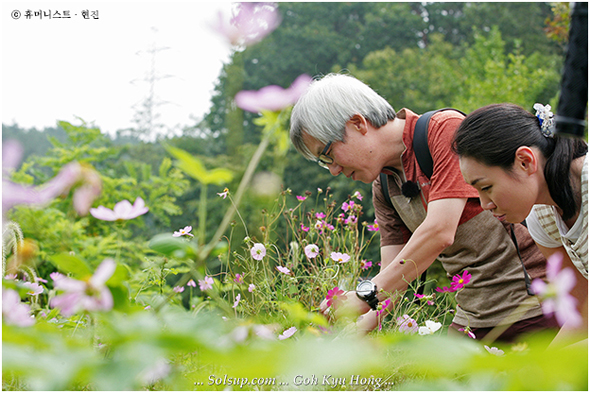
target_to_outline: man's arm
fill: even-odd
[[[450,198],[437,200],[429,203],[426,218],[412,235],[406,245],[398,253],[395,246],[384,247],[381,272],[373,278],[373,282],[387,293],[393,293],[397,291],[404,291],[407,287],[407,283],[415,279],[430,266],[442,251],[453,243],[456,232],[467,198]],[[358,315],[368,312],[370,308],[367,303],[357,298],[354,292],[349,292],[347,298],[339,308],[342,309],[342,314],[354,313]],[[324,302],[320,307],[322,311],[326,310],[327,306]],[[384,295],[380,293],[379,298],[384,299]],[[392,260],[384,260],[387,255]],[[407,260],[402,265],[401,260]]]
[[[373,280],[379,288],[389,293],[396,291],[404,291],[407,287],[407,283],[413,280],[429,267],[443,250],[454,243],[455,234],[467,200],[466,198],[450,198],[436,200],[429,203],[426,218],[412,235],[408,242],[395,257],[380,272]],[[402,265],[401,260],[407,260]]]

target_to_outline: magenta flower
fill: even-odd
[[[30,307],[26,304],[21,302],[19,294],[15,291],[11,289],[2,288],[2,310],[3,322],[12,325],[23,327],[34,325],[35,320],[31,315]]]
[[[189,232],[192,230],[192,226],[187,226],[183,229],[179,229],[179,230],[174,232],[172,237],[188,236],[193,237],[194,235]]]
[[[296,196],[297,200],[301,202],[306,200],[308,198],[305,196],[298,196],[300,195]]]
[[[325,213],[321,212],[319,212],[315,214],[315,216],[317,219],[321,220],[326,217]]]
[[[575,286],[576,280],[574,271],[568,267],[561,269],[563,256],[559,253],[555,253],[548,258],[546,271],[547,283],[540,279],[535,279],[531,284],[532,291],[540,297],[542,301],[541,305],[545,315],[554,315],[561,327],[567,321],[570,326],[575,327],[580,325],[582,321],[581,317],[577,310],[576,306],[577,300],[569,293]]]
[[[350,260],[350,256],[348,254],[344,253],[336,252],[332,252],[330,256],[333,261],[340,263],[345,263],[349,261]]]
[[[441,287],[443,288],[438,287],[435,289],[437,292],[448,293],[456,292],[456,290],[452,285],[449,287]]]
[[[244,90],[237,93],[235,97],[235,102],[238,107],[249,112],[258,113],[264,110],[271,111],[279,111],[294,104],[305,91],[311,82],[311,78],[307,75],[303,74],[298,77],[289,88],[285,89],[279,86],[273,85],[267,86],[257,91],[248,91]]]
[[[380,332],[382,329],[382,318],[380,318],[381,315],[385,316],[388,311],[388,307],[391,305],[391,301],[389,298],[384,301],[378,304],[376,312],[376,315],[378,319],[378,328]]]
[[[434,305],[434,302],[431,300],[433,295],[424,295],[416,293],[415,292],[414,296],[422,300],[425,300],[428,305]]]
[[[353,210],[355,204],[354,201],[349,201],[351,202],[344,202],[341,207],[341,209],[345,212],[350,211],[348,210]]]
[[[292,327],[288,329],[287,329],[281,334],[278,336],[279,340],[284,340],[292,336],[297,332],[297,328],[296,327]]]
[[[243,276],[239,273],[235,275],[235,277],[234,281],[239,284],[243,283]]]
[[[280,16],[275,6],[267,3],[243,3],[238,4],[237,13],[233,14],[230,20],[220,11],[216,23],[211,24],[212,28],[226,38],[231,45],[242,46],[246,46],[251,45],[260,41],[280,25]]]
[[[356,191],[353,195],[352,197],[356,197],[359,201],[362,201],[363,197],[361,193],[358,191]]]
[[[379,231],[379,226],[376,219],[374,220],[374,224],[370,225],[367,225],[367,230],[370,231]]]
[[[116,265],[115,261],[111,259],[105,259],[98,267],[93,276],[84,281],[75,280],[58,273],[53,273],[49,276],[54,280],[54,288],[64,292],[64,293],[51,299],[49,303],[51,307],[60,309],[62,314],[67,317],[72,315],[80,311],[89,311],[110,310],[113,306],[113,298],[111,292],[105,284],[115,271]]]
[[[148,212],[149,208],[145,207],[145,202],[141,197],[137,197],[133,205],[126,199],[115,204],[113,210],[107,208],[101,205],[97,208],[90,209],[90,214],[96,218],[105,221],[117,221],[133,219]]]
[[[473,339],[476,339],[476,335],[473,333],[469,327],[464,327],[466,328],[461,328],[457,330],[460,332],[461,332],[467,336]]]
[[[255,243],[251,249],[250,251],[252,258],[259,261],[263,259],[266,254],[266,249],[264,245],[260,243]]]
[[[187,286],[196,287],[196,283],[195,282],[192,278],[187,284]]]
[[[327,304],[328,307],[334,306],[332,307],[335,309],[347,298],[345,292],[337,287],[332,288],[334,289],[329,290],[326,296]]]
[[[315,244],[308,244],[304,249],[305,254],[308,258],[312,259],[316,257],[319,253],[319,247]]]
[[[280,272],[284,274],[285,274],[289,275],[291,272],[288,268],[280,266],[276,266],[276,269]]]
[[[203,280],[198,280],[200,290],[203,291],[205,291],[211,289],[214,282],[213,278],[206,276],[205,276]]]
[[[173,289],[173,291],[177,293],[181,293],[184,292],[185,289],[183,285],[182,287],[180,286],[175,286]]]
[[[363,270],[366,270],[372,267],[372,261],[368,261],[365,259],[366,260],[362,260],[360,264],[360,268]]]
[[[417,322],[407,314],[404,314],[402,317],[398,317],[396,321],[398,326],[398,330],[403,333],[406,334],[412,334],[417,332],[419,328]]]
[[[465,285],[469,283],[471,278],[471,274],[468,273],[468,271],[464,271],[462,275],[455,275],[452,280],[451,287],[455,291],[462,289]]]
[[[301,223],[301,230],[305,232],[309,232],[310,228],[303,225],[305,224]]]
[[[9,179],[10,174],[18,165],[22,157],[22,148],[17,141],[7,141],[3,146],[2,164],[3,168],[2,195],[2,207],[3,215],[14,206],[23,204],[42,205],[46,204],[60,195],[67,193],[74,185],[80,184],[74,192],[73,197],[74,207],[79,215],[86,215],[92,203],[101,192],[102,184],[100,177],[96,171],[89,166],[76,162],[72,162],[64,166],[55,177],[43,185],[38,187],[13,183]]]

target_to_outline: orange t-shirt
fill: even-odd
[[[427,209],[427,203],[435,200],[449,198],[469,198],[458,225],[467,221],[482,212],[477,190],[465,182],[460,170],[458,157],[451,151],[451,144],[456,129],[465,117],[457,111],[449,110],[436,113],[431,117],[428,130],[428,143],[433,162],[433,173],[430,179],[421,171],[416,158],[412,143],[415,126],[419,116],[413,112],[404,108],[398,112],[397,117],[406,119],[403,135],[403,142],[406,148],[402,156],[402,161],[406,180],[418,183],[426,199],[424,203]],[[373,184],[373,199],[375,211],[381,234],[381,246],[403,244],[407,242],[411,234],[399,216],[384,199],[381,189],[380,181],[378,178]]]

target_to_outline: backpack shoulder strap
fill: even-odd
[[[413,141],[413,148],[420,168],[425,175],[430,179],[433,172],[433,161],[428,144],[428,130],[430,118],[437,112],[448,110],[454,110],[465,115],[462,111],[452,108],[444,108],[427,112],[420,116],[415,125]]]
[[[384,173],[380,173],[380,179],[381,189],[384,197],[389,206],[393,208],[393,204],[391,200],[390,193],[389,195],[388,180],[387,175]]]

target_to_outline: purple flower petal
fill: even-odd
[[[273,85],[267,86],[257,91],[250,90],[246,90],[238,92],[235,97],[235,101],[237,106],[243,109],[257,114],[263,110],[275,111],[279,111],[295,103],[307,88],[312,79],[307,75],[303,74],[298,77],[289,88],[285,89],[279,86]]]

